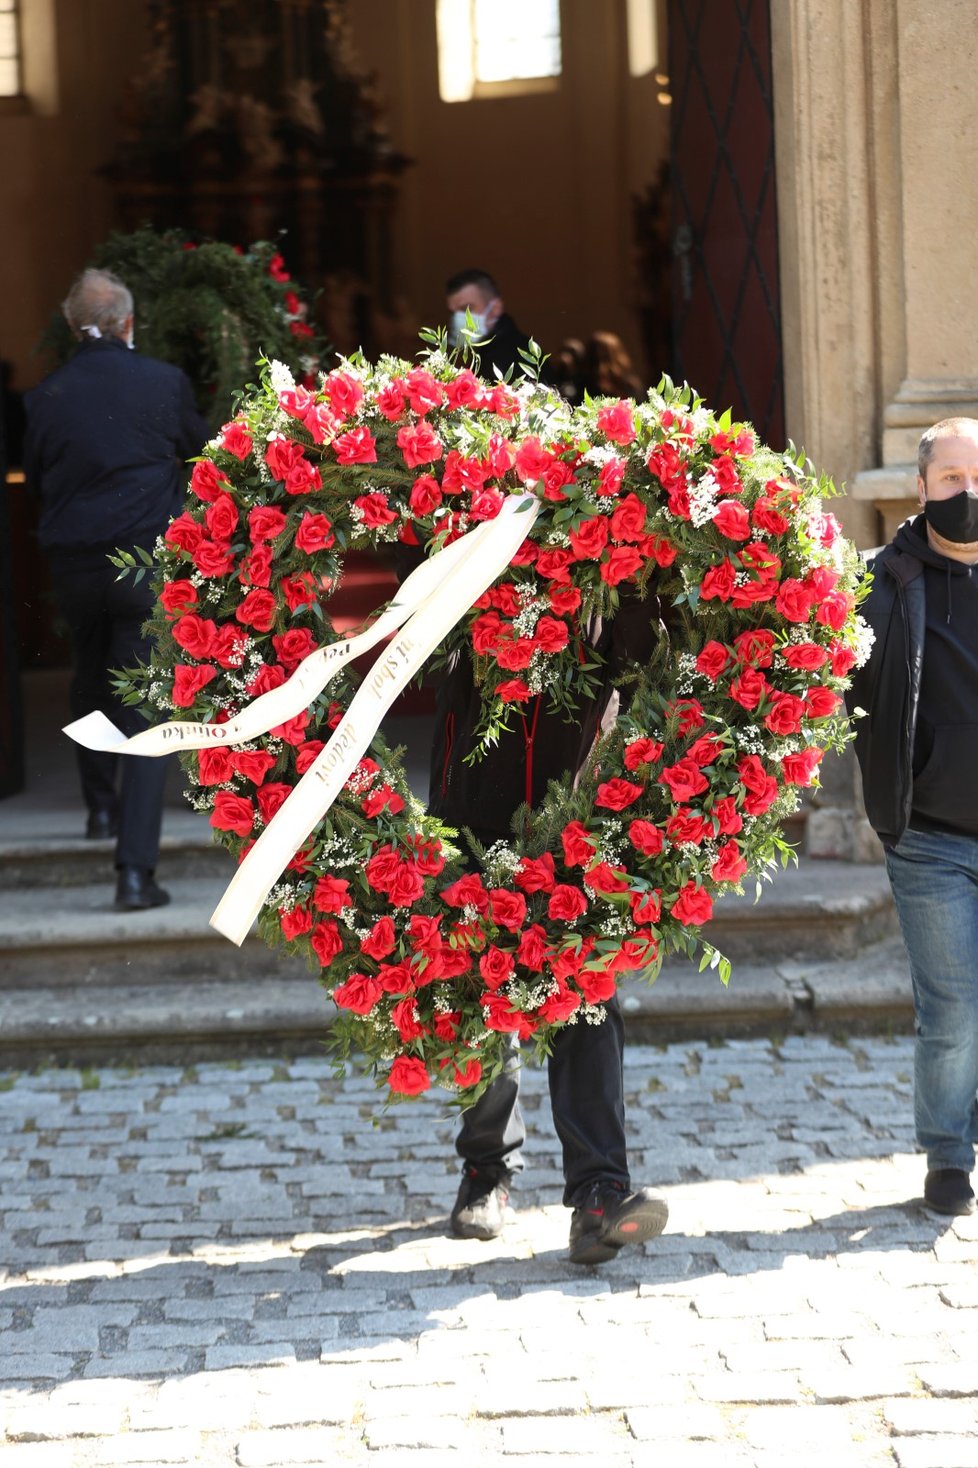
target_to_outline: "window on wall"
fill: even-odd
[[[443,101],[454,102],[481,98],[555,89],[561,72],[560,0],[438,0],[437,11],[440,93]]]
[[[21,91],[20,44],[18,5],[18,0],[0,0],[0,97],[16,97]]]

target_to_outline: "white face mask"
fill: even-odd
[[[464,333],[476,341],[483,340],[492,333],[487,321],[487,317],[490,304],[481,312],[474,312],[470,310],[468,314],[471,318],[472,324],[471,333],[467,327],[467,314],[465,310],[451,312],[448,334],[450,346],[455,346],[460,342]]]

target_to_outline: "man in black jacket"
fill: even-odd
[[[473,342],[482,344],[475,347],[480,362],[479,373],[492,382],[498,373],[505,377],[511,367],[515,377],[523,370],[519,352],[528,350],[529,340],[506,311],[499,289],[493,277],[484,270],[473,268],[458,272],[446,282],[446,303],[450,312],[449,339],[451,347],[458,345],[466,328],[467,312],[471,315],[474,326]]]
[[[872,656],[853,681],[848,703],[868,712],[856,725],[856,752],[862,772],[866,812],[884,847],[888,873],[911,966],[916,1020],[915,1069],[915,1121],[918,1143],[927,1155],[925,1203],[941,1214],[968,1214],[976,1207],[970,1180],[978,1137],[978,543],[978,420],[954,417],[926,431],[920,441],[918,491],[922,514],[902,524],[892,542],[870,562],[875,582],[863,611],[875,635]]]
[[[153,605],[149,579],[120,578],[106,556],[116,549],[150,551],[172,517],[180,512],[186,483],[186,460],[200,452],[209,432],[196,408],[190,382],[177,367],[137,355],[133,346],[133,301],[128,288],[110,272],[87,269],[74,283],[62,309],[81,346],[74,356],[27,395],[26,477],[41,499],[38,539],[49,558],[56,595],[73,637],[75,667],[70,698],[74,719],[100,709],[130,736],[146,726],[138,710],[123,706],[112,694],[109,671],[149,660],[150,641],[141,631]],[[165,904],[169,896],[153,879],[159,848],[166,761],[159,759],[125,757],[117,790],[117,758],[76,747],[83,794],[88,809],[87,836],[97,839],[116,835],[117,909],[136,910]]]

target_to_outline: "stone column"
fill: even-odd
[[[942,418],[957,415],[978,416],[978,284],[975,241],[978,230],[978,197],[974,189],[974,78],[978,62],[978,26],[972,0],[895,0],[899,173],[892,225],[899,244],[904,338],[900,382],[886,397],[881,417],[880,452],[877,465],[856,476],[850,488],[853,499],[875,507],[879,541],[889,539],[899,521],[916,508],[915,467],[917,442],[923,429]]]

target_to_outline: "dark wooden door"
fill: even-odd
[[[751,421],[762,438],[777,448],[785,446],[769,0],[669,0],[669,67],[672,96],[673,300],[674,356],[680,381],[685,377],[716,412],[730,406],[737,418]]]

